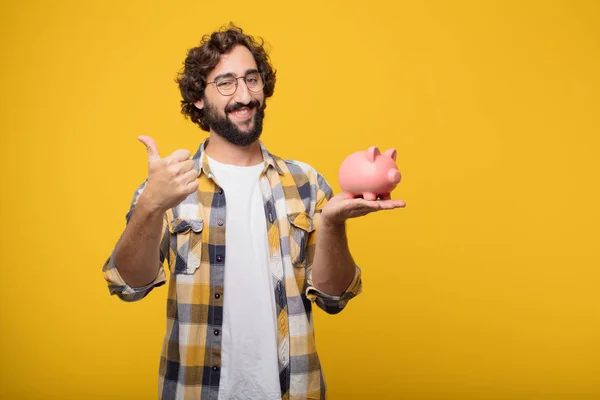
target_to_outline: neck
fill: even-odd
[[[241,166],[252,166],[264,161],[258,140],[248,146],[243,147],[232,144],[217,134],[211,131],[209,139],[205,149],[206,154],[216,161],[226,164]]]

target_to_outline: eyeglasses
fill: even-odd
[[[207,84],[214,84],[217,90],[221,95],[226,96],[230,96],[234,94],[237,89],[239,79],[243,79],[249,91],[256,93],[262,91],[264,85],[264,81],[260,73],[256,72],[253,72],[241,77],[228,76],[220,78],[212,82],[207,82]]]

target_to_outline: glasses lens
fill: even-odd
[[[233,78],[225,78],[215,81],[215,85],[218,91],[223,95],[230,95],[235,92],[236,86],[236,80]]]
[[[251,73],[246,76],[245,81],[249,91],[255,92],[259,92],[263,89],[264,85],[264,81],[259,73]]]

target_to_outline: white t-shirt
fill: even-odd
[[[219,400],[246,400],[250,399],[273,400],[281,400],[277,350],[277,337],[276,310],[271,273],[268,266],[268,244],[263,199],[259,184],[259,177],[264,167],[263,163],[253,166],[245,167],[223,164],[207,157],[210,168],[218,184],[224,191],[226,202],[226,220],[225,224],[226,240],[222,351],[221,374],[219,392]]]

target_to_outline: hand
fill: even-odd
[[[322,210],[321,218],[324,223],[333,224],[342,224],[348,219],[363,216],[373,212],[384,210],[391,210],[397,208],[402,208],[406,205],[404,201],[400,200],[366,200],[362,198],[353,198],[350,194],[342,193],[331,198]]]
[[[148,155],[148,181],[144,190],[140,196],[139,201],[150,208],[151,210],[163,212],[178,205],[189,195],[198,190],[198,183],[197,179],[199,174],[194,168],[194,161],[190,159],[190,152],[187,150],[177,150],[170,155],[164,158],[160,157],[157,147],[153,139],[147,136],[139,136],[138,140],[143,143],[146,147]]]

